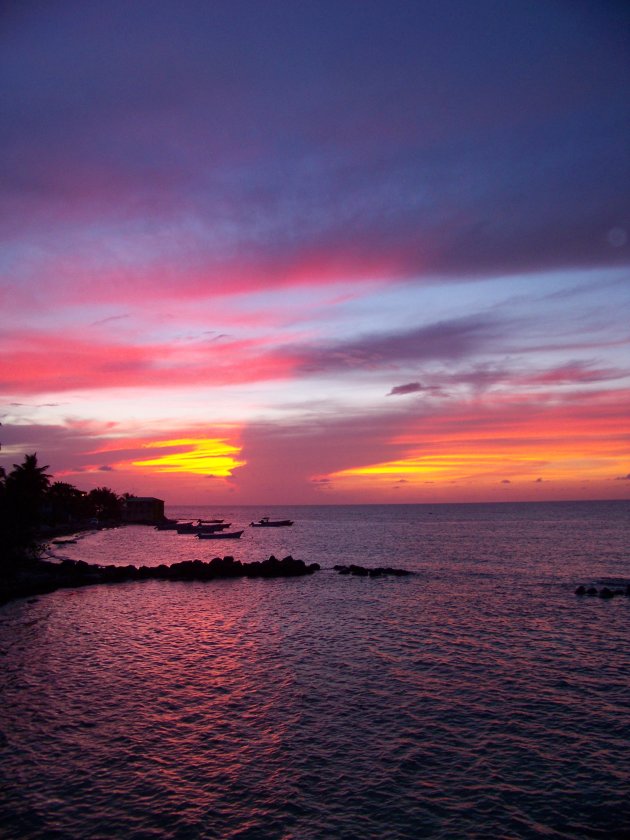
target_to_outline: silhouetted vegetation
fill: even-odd
[[[70,530],[78,529],[103,523],[116,524],[122,520],[123,499],[107,487],[100,487],[87,492],[78,489],[69,483],[57,481],[51,484],[51,476],[46,472],[48,466],[39,466],[36,453],[25,455],[23,464],[13,464],[13,470],[8,473],[0,467],[0,569],[6,571],[34,560],[41,554],[46,538]]]
[[[3,469],[0,478],[0,550],[3,565],[9,567],[22,560],[35,557],[39,552],[39,534],[43,519],[44,504],[50,485],[50,477],[46,472],[48,466],[38,467],[36,454],[26,455],[23,464],[14,464],[14,469],[7,475]]]

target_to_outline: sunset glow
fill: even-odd
[[[245,465],[246,461],[237,461],[233,456],[238,455],[240,448],[220,439],[197,440],[193,439],[182,439],[156,442],[144,444],[147,448],[174,448],[178,450],[152,459],[138,460],[132,462],[133,466],[141,469],[148,468],[164,473],[185,473],[223,477],[231,476],[233,470]]]
[[[504,19],[487,3],[444,8],[430,4],[264,4],[193,4],[182,11],[165,0],[134,5],[53,5],[43,17],[28,4],[14,4],[4,13],[2,42],[4,133],[0,289],[3,312],[0,378],[0,467],[35,451],[52,473],[86,489],[106,483],[118,492],[159,495],[170,503],[324,503],[617,498],[630,496],[630,256],[628,64],[623,12],[613,4],[515,6]]]

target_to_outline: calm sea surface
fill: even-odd
[[[304,579],[173,583],[156,580],[62,591],[0,607],[0,836],[4,838],[297,838],[609,838],[630,836],[630,598],[576,598],[576,584],[630,578],[630,502],[541,504],[169,509],[169,516],[220,516],[240,527],[265,514],[296,519],[292,529],[247,529],[240,541],[210,542],[136,526],[87,535],[57,554],[89,561],[152,565],[230,553],[244,562],[288,555],[322,564],[322,571]],[[344,578],[330,569],[339,562],[408,567],[418,573],[408,578]]]

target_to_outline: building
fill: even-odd
[[[164,519],[164,501],[160,499],[152,497],[142,497],[130,496],[125,499],[123,506],[123,522],[153,524],[160,522]]]

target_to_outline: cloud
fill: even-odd
[[[514,324],[492,316],[478,315],[439,322],[416,328],[369,335],[343,341],[299,344],[277,338],[273,333],[254,338],[215,341],[213,337],[183,342],[167,341],[142,344],[104,339],[99,342],[77,330],[73,334],[29,331],[6,333],[4,364],[0,374],[0,387],[7,393],[22,394],[111,388],[228,385],[295,378],[329,372],[343,373],[357,368],[369,371],[388,369],[407,362],[456,361],[491,348],[496,352]],[[422,391],[442,393],[440,386],[411,383],[391,389],[391,396]],[[469,374],[471,381],[490,377],[493,382],[501,373],[478,371]]]
[[[630,473],[624,476],[619,476],[615,479],[618,480],[624,481],[626,480],[630,481]]]
[[[509,484],[513,483],[511,481],[507,479],[504,479],[500,482],[503,484]]]
[[[3,20],[5,142],[0,163],[7,187],[1,208],[11,255],[6,294],[27,294],[120,301],[148,294],[171,299],[347,280],[404,278],[414,283],[438,276],[455,280],[548,268],[629,263],[627,242],[608,232],[625,230],[627,215],[627,57],[622,38],[628,16],[613,4],[592,4],[577,19],[568,6],[543,9],[534,24],[524,6],[498,17],[489,8],[427,13],[423,4],[402,4],[394,16],[379,2],[364,9],[360,20],[342,3],[323,15],[316,5],[273,3],[263,13],[240,4],[195,4],[184,17],[159,2],[114,3],[106,16],[87,3],[71,12],[61,4],[44,20],[30,8],[8,11]],[[589,85],[579,84],[585,38],[589,43]],[[528,32],[535,34],[536,56],[531,60]]]
[[[403,395],[420,392],[426,390],[419,382],[410,383],[398,386],[394,386],[386,396],[397,395]]]
[[[101,471],[107,472],[114,471],[115,468],[111,466],[107,465],[103,465],[98,467],[98,470]]]
[[[425,326],[395,332],[368,335],[357,339],[306,348],[292,347],[291,356],[301,360],[300,369],[307,373],[360,368],[371,370],[387,367],[398,362],[424,362],[432,360],[452,361],[480,351],[497,341],[509,331],[509,325],[489,316],[479,315],[470,317],[447,320]]]
[[[595,362],[588,360],[572,360],[560,365],[538,373],[522,376],[522,384],[533,385],[549,385],[582,384],[594,383],[619,379],[628,375],[628,371],[620,368],[605,368],[597,367]]]
[[[183,345],[168,342],[140,345],[90,340],[77,335],[25,332],[6,336],[3,366],[0,372],[0,388],[8,393],[21,394],[68,391],[78,389],[97,390],[107,388],[152,387],[229,384],[286,378],[296,364],[288,352],[279,353],[263,339],[243,339],[219,344],[209,340]]]

